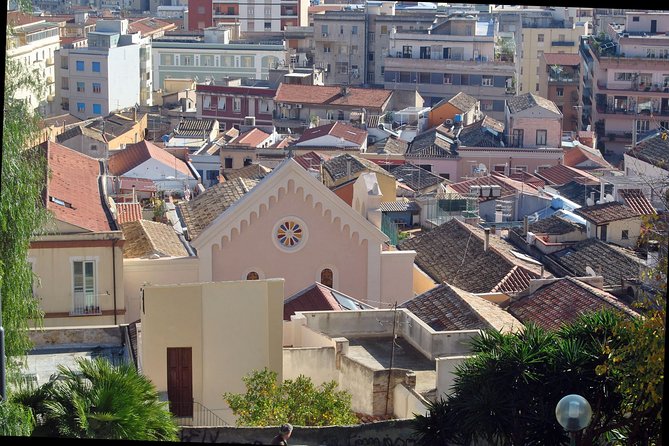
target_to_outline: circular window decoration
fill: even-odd
[[[307,234],[306,226],[302,220],[292,216],[281,219],[277,222],[274,228],[273,235],[274,243],[278,248],[287,252],[294,252],[302,248],[306,242]]]

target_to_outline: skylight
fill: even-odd
[[[72,204],[59,199],[52,196],[50,196],[49,199],[52,202],[58,205],[69,208],[73,208]]]

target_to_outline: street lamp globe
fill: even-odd
[[[556,417],[561,426],[568,432],[577,432],[587,427],[591,421],[592,415],[592,410],[588,401],[582,396],[575,394],[571,394],[562,398],[558,403],[556,407]]]

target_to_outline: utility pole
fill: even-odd
[[[385,410],[384,414],[388,415],[388,407],[390,396],[390,385],[394,360],[395,348],[396,327],[397,323],[397,302],[394,303],[393,310],[393,329],[391,343],[391,353],[387,384],[386,401]]]

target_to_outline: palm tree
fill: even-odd
[[[151,381],[139,373],[130,365],[115,366],[105,359],[99,358],[92,360],[81,358],[77,360],[78,371],[59,365],[57,376],[49,382],[34,390],[21,391],[14,399],[31,409],[37,422],[32,436],[51,436],[75,438],[153,440],[176,441],[178,429],[165,403],[159,400],[159,396]]]

